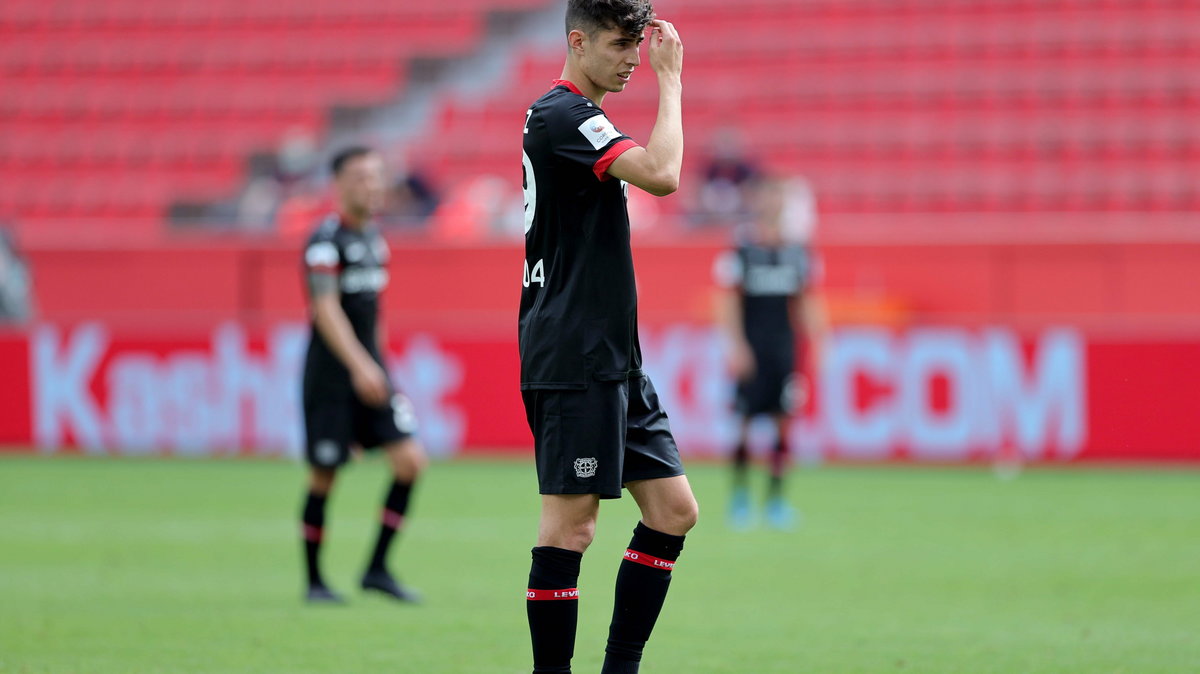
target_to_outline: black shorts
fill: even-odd
[[[685,473],[665,412],[649,378],[642,376],[623,381],[593,381],[587,390],[527,390],[522,392],[528,422],[533,433],[540,494],[597,494],[602,498],[620,498],[623,484],[639,480],[675,477]]]
[[[338,393],[326,392],[320,395],[305,390],[304,405],[306,437],[306,459],[310,465],[319,468],[335,468],[347,462],[352,448],[372,449],[403,440],[415,434],[417,425],[411,401],[401,393],[394,393],[389,404],[383,407],[366,406],[352,391],[339,388]]]
[[[791,353],[781,354],[759,353],[755,352],[755,371],[750,377],[737,383],[735,402],[735,410],[744,417],[764,415],[792,414],[800,400],[798,388],[804,379],[795,372],[795,360]]]

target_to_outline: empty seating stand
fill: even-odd
[[[466,54],[483,35],[488,11],[545,5],[545,0],[402,2],[392,0],[172,0],[161,2],[138,0],[6,0],[0,4],[0,124],[0,220],[15,219],[31,227],[59,225],[151,229],[161,227],[171,201],[228,198],[240,187],[246,158],[254,152],[273,149],[285,131],[297,125],[320,131],[331,106],[380,104],[394,98],[405,83],[405,63],[412,58]]]
[[[658,14],[677,23],[685,43],[685,116],[688,170],[695,171],[715,133],[729,126],[739,130],[748,153],[775,170],[807,175],[816,187],[823,210],[843,213],[1169,211],[1196,211],[1200,206],[1195,169],[1200,163],[1200,4],[1192,0],[747,0],[657,0]],[[444,101],[432,142],[414,150],[450,181],[484,171],[520,181],[513,145],[526,108],[560,71],[562,53],[527,53],[514,83],[485,101]],[[604,103],[622,129],[645,141],[653,124],[657,91],[645,61],[629,89]]]

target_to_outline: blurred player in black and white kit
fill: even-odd
[[[386,352],[385,327],[379,319],[379,298],[387,283],[388,246],[371,221],[384,202],[386,187],[381,155],[365,147],[351,147],[335,155],[332,165],[338,211],[327,216],[307,242],[303,259],[307,282],[312,330],[304,371],[303,396],[306,436],[306,457],[310,467],[310,479],[302,516],[308,581],[307,599],[312,602],[340,602],[342,598],[327,586],[319,569],[319,554],[324,528],[326,502],[339,468],[350,458],[353,449],[380,449],[387,454],[394,478],[385,497],[377,541],[360,583],[362,589],[377,591],[402,601],[416,601],[416,594],[400,585],[386,567],[386,556],[397,530],[402,527],[413,485],[426,463],[425,452],[415,436],[416,423],[411,404],[389,381],[382,356]]]
[[[825,332],[824,312],[812,289],[819,273],[819,262],[807,245],[788,241],[786,234],[788,184],[779,178],[766,177],[757,181],[751,190],[753,219],[738,246],[720,255],[714,266],[715,281],[723,291],[719,298],[718,319],[728,344],[731,370],[737,382],[735,405],[739,418],[738,440],[733,455],[734,490],[730,508],[730,524],[743,529],[753,522],[748,476],[749,455],[747,438],[750,421],[757,416],[769,416],[774,422],[777,440],[769,459],[770,471],[765,512],[768,525],[785,530],[794,524],[795,512],[785,499],[783,481],[789,458],[787,430],[793,411],[804,402],[808,386],[805,357],[821,345]],[[803,346],[797,354],[797,341]]]
[[[620,498],[624,486],[637,502],[642,514],[619,568],[603,674],[637,673],[644,647],[660,611],[686,534],[695,524],[698,510],[665,415],[652,384],[642,372],[626,193],[630,184],[660,197],[677,190],[682,160],[681,92],[682,44],[672,24],[656,19],[646,0],[569,0],[566,21],[568,55],[562,76],[526,113],[523,148],[526,250],[519,325],[522,396],[534,441],[542,507],[527,592],[527,610],[536,673],[571,672],[579,596],[577,582],[582,556],[593,538],[601,498]],[[645,147],[620,132],[600,107],[607,93],[622,92],[642,60],[639,47],[648,40],[648,59],[659,84],[657,121]]]

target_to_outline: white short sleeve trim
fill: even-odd
[[[339,257],[337,248],[333,243],[327,242],[318,242],[309,246],[305,253],[305,262],[310,267],[336,267],[339,261]]]

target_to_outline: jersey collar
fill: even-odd
[[[575,84],[568,80],[564,79],[556,79],[552,81],[552,86],[564,86],[572,92],[581,96],[585,96],[582,92]]]

